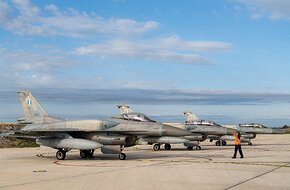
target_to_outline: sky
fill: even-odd
[[[129,104],[135,111],[142,112],[161,121],[173,121],[184,122],[182,111],[192,111],[203,120],[211,120],[223,124],[233,124],[255,122],[274,127],[290,124],[290,0],[184,0],[180,1],[170,0],[94,0],[68,1],[0,0],[0,121],[13,122],[22,115],[22,109],[15,91],[28,88],[50,114],[69,119],[92,119],[107,118],[118,113],[116,105],[122,103]]]

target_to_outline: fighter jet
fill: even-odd
[[[136,136],[122,135],[115,133],[107,133],[106,130],[118,125],[118,123],[113,121],[93,120],[66,121],[49,115],[28,90],[17,91],[20,99],[24,113],[24,118],[19,119],[18,122],[26,125],[22,129],[11,134],[8,136],[13,136],[17,138],[26,138],[35,139],[37,144],[50,147],[58,150],[56,153],[56,159],[62,160],[66,158],[66,153],[72,149],[76,149],[80,150],[80,157],[85,158],[92,157],[95,149],[100,148],[103,154],[119,154],[119,159],[122,160],[126,159],[126,155],[122,152],[125,147],[135,145]]]
[[[156,151],[160,150],[160,145],[164,144],[164,146],[166,150],[170,150],[171,148],[171,144],[178,144],[183,143],[186,145],[191,147],[196,146],[198,151],[202,148],[199,145],[198,141],[201,141],[203,137],[194,135],[188,131],[183,127],[181,127],[177,128],[175,123],[173,127],[171,124],[170,124],[158,122],[149,118],[149,117],[142,113],[134,112],[129,106],[125,104],[120,104],[122,105],[117,105],[118,109],[119,109],[120,115],[111,118],[115,120],[114,121],[126,124],[129,124],[141,122],[145,124],[153,126],[158,125],[162,125],[166,128],[170,128],[170,133],[163,134],[163,136],[143,136],[143,137],[139,139],[139,144],[150,144],[150,145],[154,144],[153,146],[153,150]]]
[[[160,150],[160,147],[163,143],[164,145],[165,150],[170,150],[171,148],[171,144],[184,144],[184,146],[186,146],[188,150],[192,150],[195,145],[196,149],[197,150],[201,150],[201,147],[199,146],[199,142],[205,141],[206,137],[206,133],[204,129],[203,133],[202,133],[194,131],[196,126],[189,125],[182,123],[160,123],[148,118],[148,116],[144,115],[146,114],[133,112],[133,111],[128,105],[124,104],[120,105],[117,105],[118,109],[121,114],[118,118],[123,118],[121,119],[126,120],[129,122],[137,121],[146,122],[151,125],[157,123],[162,124],[166,126],[174,126],[176,131],[177,130],[187,131],[187,133],[183,134],[179,132],[176,132],[176,134],[172,133],[172,135],[168,134],[165,135],[161,137],[142,137],[141,142],[144,142],[151,145],[154,144],[153,146],[153,150],[156,151]],[[119,120],[116,121],[120,122]],[[224,129],[227,130],[229,129]]]
[[[107,121],[103,120],[89,120],[67,121],[49,115],[37,101],[33,96],[30,91],[24,90],[18,92],[24,112],[24,118],[19,119],[18,122],[26,125],[21,130],[11,133],[10,131],[8,136],[13,136],[17,138],[26,138],[35,139],[38,144],[59,150],[56,153],[56,158],[62,160],[66,158],[66,153],[72,149],[76,149],[80,150],[80,157],[85,158],[92,157],[95,149],[100,148],[103,154],[119,154],[119,160],[125,160],[127,156],[123,153],[124,147],[135,146],[137,140],[140,136],[155,137],[159,137],[165,135],[186,135],[187,132],[180,129],[158,123],[154,125],[137,122],[132,124],[110,120]]]
[[[190,125],[197,126],[199,126],[195,128],[195,131],[198,132],[205,131],[207,135],[207,139],[209,139],[211,143],[213,140],[217,140],[216,143],[217,146],[223,145],[224,146],[226,145],[226,141],[229,140],[234,140],[233,134],[235,131],[235,130],[228,128],[216,123],[211,121],[207,121],[199,119],[196,115],[191,112],[184,112],[184,115],[186,119],[185,124]]]
[[[245,124],[233,125],[222,125],[225,127],[233,129],[237,131],[241,132],[242,141],[243,143],[243,141],[248,143],[248,145],[252,145],[252,144],[251,140],[255,138],[257,134],[284,134],[288,132],[284,129],[276,129],[267,127],[261,124],[253,123],[249,124]]]
[[[237,131],[241,133],[241,139],[242,143],[248,143],[248,145],[252,145],[251,140],[252,139],[256,138],[256,134],[282,134],[286,133],[286,131],[282,129],[272,129],[260,124],[253,124],[255,123],[249,124],[240,124],[239,126],[235,125],[220,125],[215,123],[211,121],[207,121],[201,120],[194,114],[190,112],[184,112],[184,114],[186,118],[186,123],[190,123],[195,124],[202,126],[209,126],[214,127],[212,126],[217,126],[221,128],[227,128],[232,130],[228,131],[224,134],[221,133],[217,134],[213,134],[207,135],[207,138],[210,139],[210,142],[214,141],[212,140],[217,140],[215,144],[218,146],[222,145],[225,146],[227,141],[234,141],[234,136],[232,135],[234,131]]]

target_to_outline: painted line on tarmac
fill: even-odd
[[[258,175],[250,178],[241,182],[231,186],[223,190],[228,190],[243,184],[255,179],[256,179],[272,172],[284,167],[290,167],[288,166],[290,163],[290,162],[288,163],[287,163],[283,165],[277,167],[268,171]]]

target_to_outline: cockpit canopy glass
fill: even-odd
[[[194,120],[192,121],[185,121],[185,124],[190,125],[196,125],[209,126],[218,125],[214,123],[215,122],[200,120]]]
[[[252,123],[250,124],[239,124],[240,127],[246,127],[259,128],[267,128],[267,127],[261,124]]]
[[[147,116],[145,114],[139,113],[126,113],[122,114],[122,119],[131,121],[142,122],[157,122],[151,119]]]

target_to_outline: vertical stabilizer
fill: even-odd
[[[49,123],[53,122],[60,121],[60,120],[53,117],[50,117],[40,104],[37,101],[33,96],[30,91],[26,90],[22,90],[17,92],[18,96],[19,94],[21,104],[24,112],[24,118],[18,120],[18,122],[23,124],[40,123]]]
[[[122,105],[117,105],[117,106],[119,110],[120,114],[130,113],[134,112],[133,111],[129,106],[125,104],[120,104]]]
[[[196,115],[191,112],[184,112],[184,115],[186,119],[186,121],[199,121],[200,120]]]

